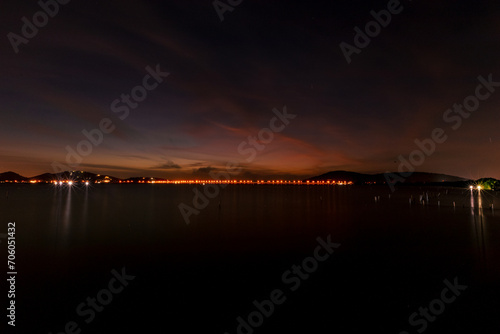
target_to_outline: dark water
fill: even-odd
[[[178,207],[181,202],[192,206],[194,185],[99,185],[88,188],[55,188],[50,185],[2,185],[0,189],[0,233],[6,233],[8,221],[15,221],[17,242],[16,333],[64,333],[66,324],[72,321],[76,323],[74,333],[238,333],[238,316],[246,319],[253,311],[255,327],[240,328],[240,333],[364,333],[369,332],[398,333],[498,333],[500,328],[500,201],[498,192],[472,192],[468,189],[403,187],[391,195],[388,187],[229,185],[186,225]],[[102,289],[108,289],[114,270],[121,272],[123,267],[127,275],[134,276],[120,292],[100,295],[108,303],[91,319],[87,302],[88,297],[95,298]],[[328,240],[341,245],[331,254],[320,248],[323,261],[306,262],[310,272],[283,274],[315,254],[319,239]],[[269,300],[272,290],[281,290],[281,302],[260,319],[253,301]],[[447,286],[445,280],[462,286],[457,295],[444,291],[449,304],[437,301]],[[413,326],[408,318],[421,307],[429,308],[430,303],[437,314],[417,315]],[[422,193],[429,202],[425,205],[417,203]],[[6,244],[2,241],[2,254],[6,260]],[[77,308],[82,302],[83,307],[78,314]]]

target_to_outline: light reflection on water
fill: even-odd
[[[56,248],[56,252],[77,247],[84,248],[93,243],[112,245],[117,244],[161,242],[162,247],[172,247],[185,237],[195,238],[197,242],[210,242],[217,247],[227,244],[231,248],[239,247],[251,239],[268,243],[270,248],[284,247],[285,242],[292,248],[307,236],[329,231],[340,236],[357,240],[375,238],[379,235],[403,240],[406,236],[400,232],[414,230],[426,237],[432,235],[433,231],[423,232],[430,228],[444,231],[450,240],[459,240],[466,233],[481,261],[494,259],[489,253],[498,254],[498,247],[492,240],[498,239],[499,216],[491,208],[492,203],[500,209],[500,202],[496,193],[476,190],[406,187],[392,194],[384,187],[280,186],[228,186],[197,215],[191,216],[191,225],[186,225],[177,207],[181,202],[192,204],[193,186],[141,185],[47,186],[34,186],[26,185],[11,189],[9,202],[1,202],[3,211],[34,231],[31,244],[43,251]],[[416,201],[421,195],[425,200],[425,205]],[[268,240],[273,240],[274,244],[269,244]],[[447,239],[441,247],[445,247]]]
[[[31,269],[37,287],[42,286],[37,299],[52,302],[51,307],[57,307],[50,293],[64,285],[69,292],[75,290],[75,299],[67,304],[61,303],[60,308],[73,307],[80,302],[82,297],[94,294],[102,288],[103,278],[112,269],[126,265],[143,283],[131,286],[131,291],[140,291],[129,305],[123,297],[124,308],[157,298],[172,306],[169,313],[161,309],[157,315],[172,314],[188,299],[195,304],[216,300],[231,305],[235,292],[244,293],[248,287],[259,286],[246,296],[238,296],[235,302],[241,301],[238,310],[249,313],[247,300],[252,300],[279,286],[282,272],[311,254],[317,237],[331,234],[334,241],[342,244],[338,253],[315,274],[314,283],[304,283],[304,289],[320,288],[305,309],[315,306],[314,300],[325,295],[331,308],[327,310],[328,316],[342,312],[344,318],[360,308],[364,317],[374,313],[387,324],[399,320],[406,321],[408,313],[429,302],[442,287],[442,280],[458,276],[460,282],[471,287],[460,306],[481,314],[485,294],[478,294],[478,287],[485,286],[485,275],[493,275],[500,262],[499,245],[495,242],[500,236],[500,216],[491,210],[491,204],[500,209],[500,201],[493,192],[450,189],[407,187],[390,194],[386,187],[357,187],[229,186],[186,226],[178,208],[179,203],[192,203],[192,186],[142,185],[97,185],[89,188],[36,186],[27,185],[9,189],[9,200],[0,200],[1,219],[18,221],[19,255],[24,260],[24,274],[27,278]],[[383,318],[383,309],[403,309],[402,315],[389,319]],[[68,319],[55,319],[54,329]],[[86,286],[93,276],[97,277],[95,286]],[[421,193],[425,194],[425,205],[417,201]],[[59,280],[51,282],[61,272],[66,275]],[[290,298],[290,304],[299,307],[299,303]],[[120,308],[120,302],[111,306]]]
[[[85,187],[84,194],[83,207],[81,212],[83,231],[86,232],[87,223],[88,215],[88,209],[89,211],[88,203],[89,191],[89,187]]]
[[[71,224],[73,220],[73,218],[71,214],[72,204],[72,187],[68,187],[67,189],[62,189],[63,192],[65,192],[65,201],[62,220],[62,233],[61,238],[62,240],[64,245],[67,245],[69,232]]]
[[[483,267],[488,268],[488,253],[490,236],[489,234],[490,224],[494,224],[494,210],[491,211],[491,218],[490,216],[490,212],[485,213],[484,211],[490,209],[491,205],[485,209],[483,206],[483,196],[485,196],[485,192],[481,190],[473,191],[472,188],[470,193],[471,207],[471,214],[472,234],[480,258],[480,262]],[[477,209],[474,208],[474,204],[477,199]]]

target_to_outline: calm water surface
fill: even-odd
[[[500,308],[500,193],[482,191],[481,195],[468,189],[403,187],[390,195],[390,188],[379,186],[297,186],[229,185],[186,225],[178,207],[181,202],[192,206],[194,185],[98,185],[90,187],[57,188],[51,185],[1,185],[0,190],[0,232],[5,233],[9,221],[16,221],[17,255],[17,332],[22,333],[61,333],[68,321],[75,321],[82,333],[146,333],[150,331],[169,333],[237,333],[238,317],[246,318],[257,308],[251,302],[269,299],[271,291],[280,289],[285,299],[260,326],[252,329],[254,333],[364,333],[370,331],[398,334],[403,331],[412,333],[498,333]],[[122,271],[136,277],[87,323],[76,311],[77,306],[108,286],[113,270]],[[281,278],[284,273],[314,254],[318,237],[326,240],[328,236],[340,247],[310,272],[295,291]],[[445,282],[455,280],[467,287],[437,315],[427,322],[427,326],[409,324],[409,317],[441,296]],[[418,203],[421,195],[428,203],[424,205]],[[5,242],[1,250],[6,258]]]

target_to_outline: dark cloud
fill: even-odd
[[[193,170],[193,174],[198,175],[209,175],[210,172],[216,170],[216,168],[210,167],[203,167]]]
[[[181,166],[178,165],[170,161],[169,162],[152,167],[150,168],[153,169],[162,169],[166,170],[173,169],[181,169]]]

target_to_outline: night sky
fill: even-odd
[[[22,36],[23,16],[31,22],[41,7],[36,1],[10,1],[1,7],[0,117],[0,172],[11,170],[27,176],[54,171],[51,165],[54,161],[66,165],[67,146],[75,149],[85,137],[81,131],[98,128],[102,119],[110,119],[113,131],[103,134],[102,142],[70,169],[107,173],[118,177],[149,176],[172,178],[206,177],[211,170],[224,169],[228,161],[234,161],[243,169],[237,178],[303,178],[334,170],[374,173],[399,170],[399,155],[407,159],[416,148],[415,139],[430,139],[434,129],[441,128],[447,137],[415,170],[450,174],[469,178],[494,177],[500,179],[500,87],[481,88],[481,95],[489,94],[467,118],[446,122],[443,118],[447,110],[476,94],[479,76],[500,83],[500,3],[493,1],[402,1],[390,22],[347,62],[339,44],[344,42],[354,46],[355,26],[365,31],[365,25],[374,19],[370,12],[387,9],[388,1],[307,1],[245,0],[219,17],[211,0],[195,1],[93,1],[73,0],[66,4],[59,4],[59,10],[36,35],[17,45],[17,54],[7,34]],[[274,117],[273,108],[282,113],[285,105],[288,114],[297,115],[265,145],[252,156],[238,145],[268,126]],[[170,73],[157,85],[150,77],[148,95],[125,115],[122,102],[112,107],[113,102],[143,83],[148,67]]]

